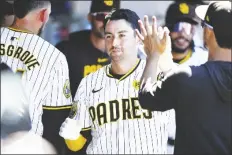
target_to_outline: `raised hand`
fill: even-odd
[[[163,27],[158,27],[157,29],[157,23],[156,18],[154,15],[152,18],[152,25],[149,24],[148,16],[146,14],[144,17],[144,24],[140,19],[138,22],[140,26],[141,32],[141,34],[137,29],[136,31],[137,35],[143,42],[144,46],[144,50],[146,53],[148,57],[150,57],[154,55],[159,55],[163,54],[166,50],[171,50],[171,40],[169,35],[169,31],[167,27],[161,28]]]

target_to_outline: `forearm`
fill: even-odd
[[[154,102],[154,96],[152,96],[149,92],[145,92],[144,90],[144,92],[140,91],[139,94],[139,99],[140,105],[143,109],[147,109],[153,111],[157,110]]]
[[[158,55],[154,56],[151,56],[147,58],[146,64],[143,74],[141,78],[141,92],[147,92],[149,88],[147,87],[150,87],[151,88],[153,84],[155,84],[157,82],[158,68],[158,64],[160,56]]]

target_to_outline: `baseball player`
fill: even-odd
[[[138,99],[139,82],[146,63],[145,60],[141,60],[137,58],[137,53],[140,42],[134,30],[139,28],[138,22],[139,18],[136,13],[128,9],[120,9],[109,14],[104,23],[106,47],[108,53],[112,61],[109,65],[105,66],[94,73],[92,73],[83,79],[80,84],[75,97],[75,102],[73,105],[70,115],[62,125],[60,129],[60,135],[64,138],[69,149],[76,151],[82,148],[87,141],[85,137],[86,131],[91,131],[92,139],[87,148],[87,154],[156,154],[166,153],[167,149],[167,138],[168,140],[167,126],[169,122],[170,112],[152,112],[141,108]]]
[[[32,123],[32,132],[42,135],[54,144],[58,149],[62,147],[56,145],[63,143],[63,139],[59,137],[58,133],[60,125],[68,115],[71,105],[71,95],[69,85],[68,67],[64,55],[52,45],[37,35],[41,33],[46,22],[48,21],[51,10],[51,5],[49,1],[17,0],[14,3],[14,8],[16,20],[11,27],[1,27],[1,43],[0,45],[1,61],[7,64],[13,71],[21,74],[22,79],[25,90],[29,95],[30,108],[30,112]]]
[[[115,9],[120,8],[120,0],[112,0],[109,4],[109,0],[92,0],[91,3],[90,10],[88,16],[88,20],[91,25],[91,30],[86,29],[81,31],[74,32],[69,35],[69,41],[65,40],[60,42],[56,46],[66,57],[69,66],[70,84],[72,96],[73,98],[82,79],[89,74],[108,64],[109,64],[109,58],[105,50],[105,44],[104,35],[103,22],[106,16],[113,8]]]
[[[148,47],[146,51],[148,57],[146,66],[143,74],[141,88],[139,95],[139,100],[142,107],[149,110],[162,111],[173,109],[175,109],[176,115],[176,120],[177,128],[174,154],[186,154],[190,153],[195,154],[232,154],[231,127],[231,94],[232,90],[231,83],[232,72],[231,68],[232,28],[232,22],[228,22],[231,18],[231,1],[215,1],[207,5],[200,6],[196,8],[196,12],[202,20],[202,25],[204,29],[204,41],[209,51],[209,61],[199,66],[185,66],[181,65],[177,67],[171,66],[168,70],[164,70],[164,79],[161,81],[156,79],[156,74],[160,72],[157,69],[157,64],[160,65],[158,61],[163,54],[167,53],[171,53],[171,39],[168,35],[168,29],[160,30],[165,32],[165,37],[161,40],[155,31],[149,30],[149,22],[145,23],[145,27],[143,30],[141,37],[145,38],[144,43]],[[166,62],[172,63],[172,59],[168,58]],[[185,73],[178,74],[181,70]],[[152,27],[157,27],[154,23]]]
[[[180,1],[179,2],[175,2],[171,4],[167,10],[165,20],[165,25],[169,28],[172,45],[172,51],[173,61],[178,64],[181,64],[194,66],[198,66],[206,62],[208,58],[208,52],[202,47],[196,45],[196,39],[194,38],[196,35],[197,27],[200,22],[199,18],[196,16],[195,9],[197,5],[192,2],[188,2]],[[173,122],[170,126],[171,135],[169,135],[169,140],[168,153],[172,154],[174,152],[175,126],[175,118],[173,118]],[[197,3],[201,3],[199,2],[195,1],[193,2]],[[174,113],[174,109],[172,112]]]
[[[172,44],[172,53],[174,62],[178,63],[179,64],[184,64],[198,66],[206,62],[208,58],[208,53],[204,48],[197,45],[196,44],[196,40],[194,40],[194,36],[196,36],[197,26],[200,22],[199,18],[196,16],[195,12],[196,4],[194,4],[183,2],[173,2],[169,7],[166,13],[165,21],[165,25],[167,26],[170,31],[170,35]]]

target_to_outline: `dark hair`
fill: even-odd
[[[127,21],[129,24],[130,22],[131,27],[134,29],[138,29],[140,32],[140,26],[139,28],[138,20],[140,19],[138,15],[133,11],[128,9],[117,9],[119,10],[114,10],[109,13],[106,17],[104,21],[104,30],[106,26],[106,25],[109,20],[118,20],[123,19]]]
[[[228,49],[232,48],[232,37],[231,33],[227,35],[228,36],[218,34],[217,36],[215,33],[215,37],[218,45],[222,48],[230,48]]]
[[[13,4],[12,4],[5,0],[0,0],[0,26],[4,23],[5,19],[5,16],[8,15],[13,15],[14,14],[13,9]]]
[[[51,2],[47,0],[48,1],[38,0],[15,0],[14,3],[14,12],[16,17],[19,18],[23,18],[31,11],[39,8],[43,8],[43,7],[51,4]]]

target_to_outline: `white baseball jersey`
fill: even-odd
[[[0,47],[1,59],[1,63],[5,63],[15,72],[22,72],[22,80],[26,90],[29,96],[30,108],[30,113],[32,121],[32,131],[38,134],[42,135],[43,131],[43,126],[41,120],[42,115],[43,111],[43,106],[54,107],[67,106],[71,106],[71,95],[69,89],[69,76],[67,62],[65,56],[58,50],[52,45],[37,35],[10,28],[1,28],[1,42]]]
[[[194,47],[194,51],[192,52],[191,53],[189,57],[190,58],[188,58],[182,63],[180,64],[183,64],[191,66],[198,66],[205,63],[208,59],[208,52],[199,47]]]
[[[145,60],[139,60],[136,66],[128,73],[119,79],[114,78],[109,72],[110,65],[105,66],[102,68],[84,78],[80,84],[75,97],[75,102],[73,106],[77,111],[72,111],[73,116],[69,116],[83,123],[83,130],[91,129],[92,140],[87,149],[87,154],[159,154],[167,152],[167,138],[168,140],[167,126],[169,122],[170,112],[152,112],[141,108],[138,100],[139,82],[145,66]]]

